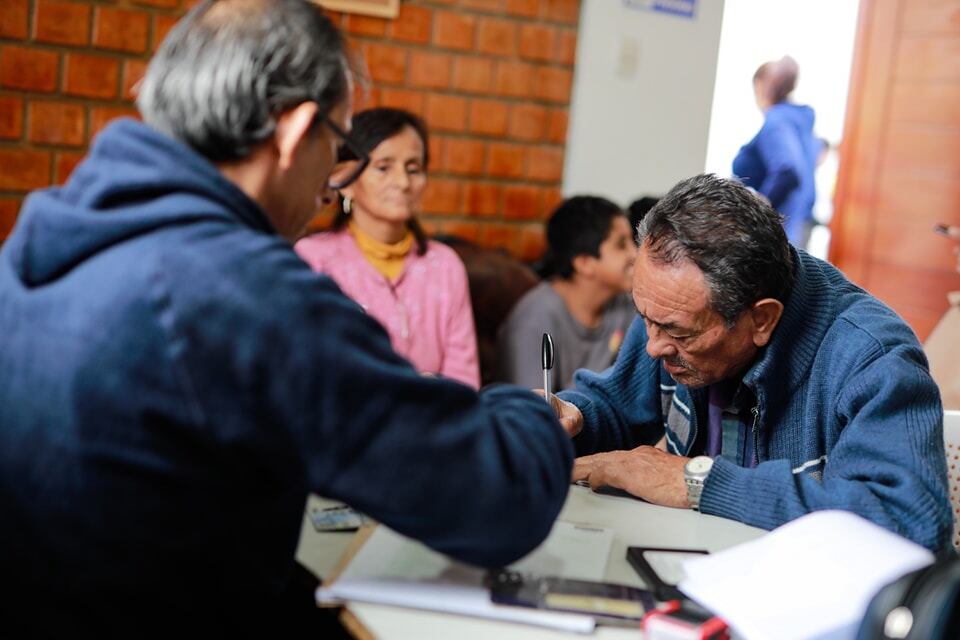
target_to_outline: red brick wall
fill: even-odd
[[[330,13],[347,35],[370,77],[369,87],[357,93],[357,108],[379,105],[403,107],[424,116],[431,129],[431,171],[422,219],[431,232],[455,233],[489,246],[501,246],[527,259],[538,256],[543,246],[541,222],[559,200],[580,0],[402,0],[400,16],[395,20]],[[24,195],[32,189],[64,182],[97,131],[117,115],[134,115],[132,88],[155,47],[192,0],[0,0],[0,239],[9,231]]]
[[[0,0],[0,240],[10,231],[24,195],[32,189],[63,183],[84,153],[92,137],[111,119],[121,115],[137,115],[132,103],[132,84],[141,76],[151,52],[183,11],[182,0],[81,1],[55,0]]]

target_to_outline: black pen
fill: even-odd
[[[541,358],[543,373],[543,381],[544,395],[547,402],[552,406],[551,398],[552,392],[552,370],[554,362],[554,347],[552,338],[550,334],[546,332],[542,335],[541,352]]]

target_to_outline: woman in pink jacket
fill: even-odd
[[[370,162],[357,179],[340,191],[340,208],[330,231],[307,237],[296,244],[297,253],[315,270],[331,276],[343,291],[386,327],[395,350],[410,360],[417,369],[458,380],[475,388],[480,384],[476,338],[465,268],[452,249],[428,239],[415,216],[420,211],[429,157],[428,133],[422,121],[411,113],[395,109],[375,108],[354,115],[350,138],[370,154]],[[346,172],[357,156],[345,147],[339,157],[347,162]]]

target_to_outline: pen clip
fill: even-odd
[[[544,382],[543,381],[544,396],[547,402],[552,405],[551,397],[552,395],[552,370],[554,363],[554,347],[552,338],[550,334],[545,332],[543,335],[541,345],[541,357]]]
[[[548,370],[552,370],[554,362],[554,347],[552,338],[549,333],[545,332],[542,337],[541,350],[542,369],[546,371]]]

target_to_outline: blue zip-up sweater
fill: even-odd
[[[796,282],[772,339],[742,378],[757,400],[750,419],[759,464],[751,470],[718,457],[704,486],[700,510],[769,529],[817,509],[850,510],[934,550],[948,543],[952,525],[947,489],[940,395],[928,372],[925,356],[912,331],[892,310],[848,281],[836,268],[801,251],[794,251]],[[582,410],[585,426],[574,442],[579,455],[656,443],[665,433],[668,452],[691,456],[696,434],[707,427],[708,401],[706,388],[692,389],[675,382],[657,360],[645,353],[646,333],[642,320],[634,321],[614,366],[602,373],[578,372],[575,390],[558,394]]]
[[[480,565],[500,565],[517,559],[543,541],[564,501],[569,485],[573,448],[549,407],[529,390],[505,386],[480,394],[452,380],[424,377],[392,350],[387,333],[328,278],[314,273],[275,232],[261,209],[198,154],[140,123],[123,120],[106,128],[65,186],[31,194],[0,257],[0,575],[16,597],[4,606],[39,608],[37,635],[109,630],[119,614],[142,622],[143,627],[114,629],[119,635],[138,636],[165,620],[211,619],[221,631],[275,604],[291,574],[308,491],[346,501],[394,529],[454,557]],[[60,624],[45,634],[43,624]]]
[[[803,240],[806,228],[812,219],[816,195],[815,172],[817,158],[823,145],[813,134],[815,115],[812,107],[783,102],[770,107],[764,115],[763,126],[753,139],[741,148],[733,163],[733,172],[741,181],[764,195],[775,209],[785,216],[785,228],[790,242],[796,245]]]

